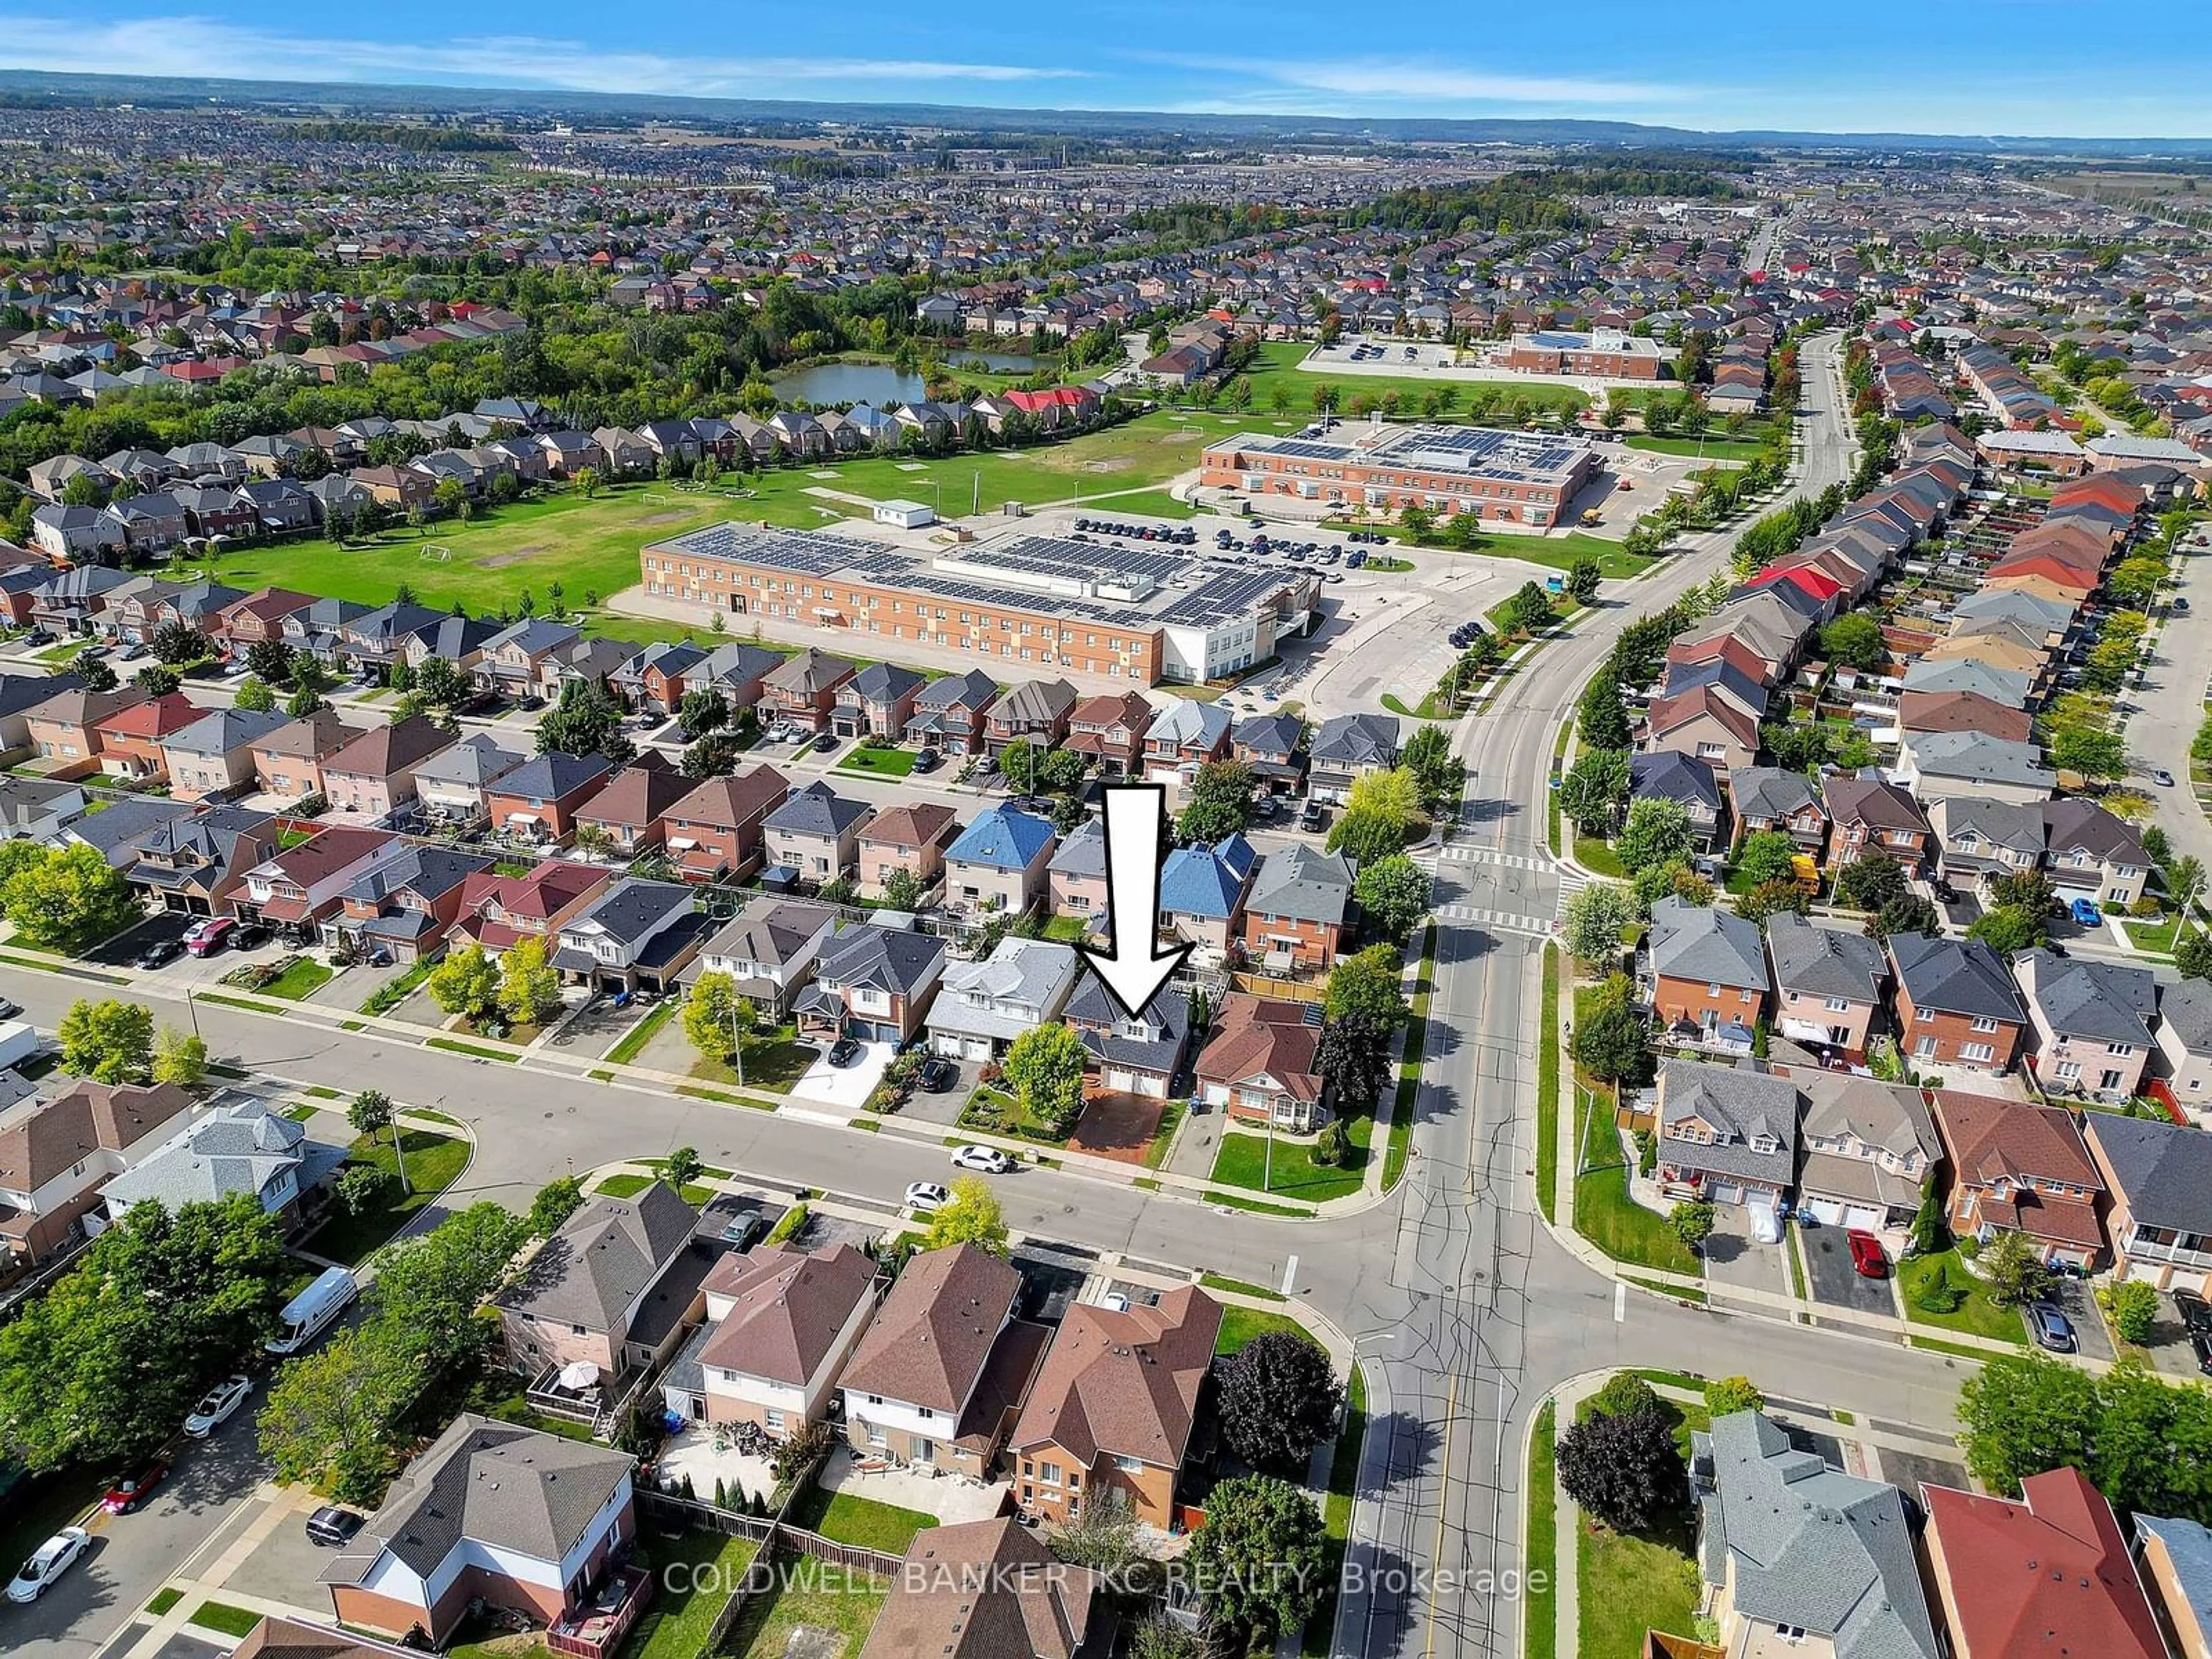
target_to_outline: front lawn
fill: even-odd
[[[1307,1337],[1305,1328],[1296,1319],[1285,1314],[1224,1304],[1216,1347],[1217,1357],[1227,1357],[1238,1352],[1258,1336],[1270,1333],[1285,1333]]]
[[[1261,1134],[1232,1132],[1224,1133],[1210,1178],[1214,1184],[1241,1188],[1273,1195],[1317,1202],[1355,1194],[1362,1187],[1364,1157],[1358,1146],[1347,1146],[1344,1164],[1333,1168],[1315,1164],[1311,1145]]]
[[[883,777],[903,778],[911,775],[917,751],[896,748],[870,748],[863,746],[854,750],[838,761],[835,769]]]
[[[757,1549],[750,1540],[692,1530],[672,1539],[655,1537],[648,1547],[657,1581],[655,1595],[622,1650],[625,1659],[694,1659],[705,1651],[709,1629],[732,1593],[743,1582]],[[680,1562],[690,1570],[679,1574],[667,1571]]]
[[[613,1047],[604,1057],[609,1063],[624,1065],[632,1063],[652,1039],[677,1014],[678,1004],[673,998],[666,998],[646,1014]]]
[[[466,1166],[472,1149],[465,1139],[408,1128],[400,1134],[406,1175],[412,1189],[404,1193],[392,1185],[390,1201],[359,1213],[349,1212],[342,1203],[335,1205],[330,1218],[307,1238],[302,1248],[309,1253],[345,1266],[356,1266],[393,1236],[417,1212],[451,1185]],[[389,1131],[356,1139],[348,1152],[348,1165],[376,1167],[397,1176],[398,1168]]]
[[[258,994],[265,996],[291,1000],[303,1000],[333,977],[331,969],[314,957],[303,956],[293,960],[278,974],[258,988]]]
[[[1625,879],[1628,872],[1612,847],[1602,839],[1577,833],[1573,844],[1574,860],[1594,875],[1616,879]]]
[[[1683,1636],[1692,1633],[1701,1587],[1695,1560],[1696,1523],[1686,1499],[1646,1534],[1629,1534],[1610,1533],[1582,1516],[1577,1526],[1579,1627],[1578,1659],[1642,1659],[1646,1628]],[[1691,1431],[1710,1429],[1710,1417],[1701,1405],[1682,1405],[1662,1396],[1660,1407],[1674,1423],[1678,1446],[1686,1460]],[[1587,1417],[1594,1402],[1584,1401],[1581,1415]]]
[[[1555,1596],[1558,1580],[1556,1451],[1556,1406],[1547,1399],[1538,1413],[1533,1428],[1527,1465],[1526,1493],[1527,1530],[1525,1577],[1528,1589],[1523,1616],[1523,1659],[1557,1659],[1557,1616]],[[1544,1589],[1536,1589],[1539,1571]]]
[[[2027,1341],[2025,1323],[2019,1310],[2000,1306],[1990,1298],[1985,1285],[1969,1270],[1955,1247],[1940,1252],[1906,1259],[1898,1265],[1899,1289],[1908,1321],[1914,1324],[2023,1344]],[[1921,1299],[1939,1275],[1958,1305],[1949,1312],[1936,1312],[1921,1305]]]
[[[690,1067],[689,1074],[698,1080],[779,1094],[785,1093],[821,1058],[822,1050],[814,1044],[795,1040],[793,1026],[786,1025],[747,1037],[744,1052],[744,1077],[741,1082],[733,1066],[722,1060],[702,1058]]]
[[[902,1554],[916,1533],[938,1523],[934,1516],[842,1492],[833,1492],[814,1483],[793,1498],[787,1517],[790,1524],[842,1543],[878,1550],[894,1555]]]
[[[212,1601],[204,1602],[187,1617],[189,1624],[234,1638],[244,1638],[261,1622],[262,1614],[230,1604]]]
[[[1579,1158],[1587,1140],[1592,1167],[1577,1177],[1575,1188],[1574,1229],[1617,1261],[1692,1275],[1699,1273],[1699,1263],[1668,1226],[1664,1218],[1637,1203],[1628,1192],[1628,1170],[1601,1097],[1595,1101],[1577,1085],[1577,1144],[1565,1155]]]
[[[881,1610],[889,1587],[802,1555],[778,1563],[774,1585],[747,1598],[720,1651],[733,1659],[787,1659],[787,1655],[802,1654],[808,1659],[854,1659]]]
[[[2131,943],[2140,951],[2168,956],[2172,953],[2179,918],[2179,912],[2156,920],[2142,921],[2124,919],[2123,925]]]
[[[1012,1092],[988,1085],[977,1087],[960,1112],[956,1126],[983,1133],[1005,1134],[1052,1146],[1064,1146],[1069,1139],[1027,1111]]]

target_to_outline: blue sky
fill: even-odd
[[[1358,116],[1588,117],[1723,130],[1895,131],[2097,137],[2212,137],[2212,25],[2205,0],[1869,0],[1847,6],[1789,0],[1565,0],[1543,4],[1406,0],[1375,10],[1325,0],[1054,0],[1047,4],[844,0],[834,4],[617,5],[549,0],[525,9],[394,0],[375,5],[276,7],[237,0],[174,0],[44,9],[38,0],[0,0],[0,66],[61,70],[549,88],[746,97]]]

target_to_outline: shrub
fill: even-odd
[[[1658,1396],[1649,1382],[1633,1372],[1623,1371],[1612,1376],[1590,1401],[1592,1410],[1610,1416],[1621,1416],[1641,1411],[1656,1411],[1661,1408]]]

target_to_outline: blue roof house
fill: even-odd
[[[1162,937],[1170,943],[1195,945],[1194,959],[1216,964],[1225,959],[1231,940],[1237,937],[1244,900],[1260,861],[1258,853],[1242,835],[1233,833],[1212,845],[1181,848],[1171,854],[1162,870],[1159,922]]]
[[[1019,916],[1036,905],[1045,891],[1048,864],[1056,840],[1051,823],[1044,817],[1006,805],[997,805],[978,816],[945,852],[947,905],[957,913],[985,914],[1006,908]]]

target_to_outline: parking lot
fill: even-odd
[[[1808,1292],[1814,1303],[1891,1316],[1899,1314],[1891,1277],[1872,1279],[1858,1274],[1850,1259],[1845,1228],[1832,1225],[1799,1226],[1795,1231],[1804,1266]]]

